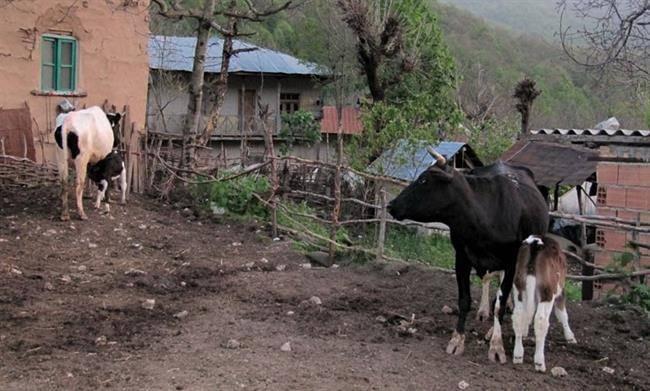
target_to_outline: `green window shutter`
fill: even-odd
[[[56,40],[45,36],[42,41],[42,62],[41,85],[41,89],[47,91],[56,89],[56,61],[57,57]]]
[[[52,91],[73,91],[76,89],[77,63],[77,41],[71,38],[44,36],[42,42],[43,42],[42,59],[42,89]]]

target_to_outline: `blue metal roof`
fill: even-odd
[[[321,75],[325,73],[322,68],[315,64],[302,61],[292,56],[234,39],[233,45],[234,49],[257,48],[256,50],[237,54],[231,58],[229,73],[260,73],[298,75]],[[193,68],[193,61],[196,44],[196,37],[151,36],[149,40],[149,63],[151,69],[191,72]],[[211,37],[208,43],[208,51],[206,61],[206,72],[215,73],[220,72],[223,39],[216,37]]]
[[[396,147],[386,151],[370,165],[369,170],[375,173],[392,177],[408,181],[413,181],[430,166],[435,163],[435,159],[427,152],[426,148],[429,144],[439,153],[449,160],[465,147],[467,143],[457,142],[451,142],[443,141],[438,146],[422,142],[412,142],[403,139],[398,141]]]

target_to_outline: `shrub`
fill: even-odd
[[[295,144],[302,144],[310,146],[321,140],[321,134],[318,122],[314,118],[313,113],[300,110],[290,114],[283,114],[282,119],[282,126],[279,135],[285,142],[280,145],[281,152],[285,155]]]
[[[202,207],[214,209],[222,208],[226,214],[242,216],[251,216],[264,218],[268,215],[266,207],[252,194],[262,194],[270,192],[270,184],[267,178],[262,176],[243,176],[229,181],[208,183],[197,185],[194,190],[194,196]]]

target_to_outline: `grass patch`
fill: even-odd
[[[449,238],[445,236],[437,234],[425,235],[418,234],[415,230],[407,227],[398,227],[392,226],[387,229],[385,248],[386,254],[390,256],[407,260],[416,260],[434,266],[452,269],[454,268],[455,258],[454,250]]]
[[[282,204],[286,211],[281,208],[277,208],[277,217],[279,225],[301,232],[309,231],[323,237],[329,238],[331,226],[315,220],[311,218],[297,215],[298,214],[319,215],[316,211],[305,202],[299,203],[294,203],[288,202]],[[329,245],[327,241],[312,238],[312,243],[304,241],[300,241],[294,240],[294,248],[298,250],[307,252],[327,248]],[[340,227],[337,232],[336,241],[339,243],[350,243],[349,233],[345,227]]]

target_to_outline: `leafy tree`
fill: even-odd
[[[436,141],[450,134],[460,122],[461,117],[454,100],[455,74],[454,62],[447,50],[433,10],[421,1],[411,0],[369,2],[365,0],[339,0],[337,4],[343,13],[343,19],[354,33],[357,43],[359,67],[366,77],[373,101],[364,110],[364,135],[356,140],[351,147],[354,152],[350,154],[356,164],[360,166],[372,161],[386,148],[392,146],[398,139],[425,140]]]

